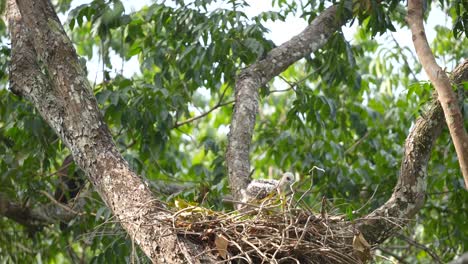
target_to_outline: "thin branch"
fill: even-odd
[[[177,128],[186,124],[190,123],[206,116],[215,110],[221,107],[231,104],[235,102],[235,100],[231,100],[223,103],[218,102],[215,106],[206,112],[203,113],[199,115],[188,119],[180,122],[176,122],[176,123],[173,128]]]
[[[404,235],[400,234],[398,237],[411,245],[423,250],[424,251],[430,255],[435,262],[439,263],[443,263],[439,256],[432,250],[426,246]]]
[[[290,86],[289,88],[282,90],[274,90],[270,91],[270,93],[277,92],[283,92],[288,91],[292,89],[292,90],[296,91],[296,89],[294,88],[298,87],[298,85],[304,82],[313,75],[319,71],[321,67],[319,67],[302,78],[296,81],[292,82],[286,79],[284,76],[280,75],[278,77]]]
[[[351,152],[366,139],[369,135],[369,131],[368,131],[360,138],[350,147],[344,152],[345,155],[350,153]]]
[[[376,188],[370,198],[358,209],[353,211],[353,214],[357,214],[359,212],[368,205],[375,195],[378,189],[379,185],[377,185]]]
[[[380,247],[377,247],[377,249],[383,252],[384,254],[389,255],[396,259],[398,262],[399,263],[403,264],[407,264],[409,263],[400,256],[394,253],[390,250]]]
[[[390,35],[393,41],[397,47],[398,49],[401,53],[402,54],[401,57],[403,60],[405,64],[405,65],[408,69],[412,76],[414,80],[417,80],[417,78],[415,74],[412,70],[406,58],[402,52],[403,50],[401,46],[395,38],[393,34],[391,32]],[[411,55],[413,55],[413,59],[414,58],[416,62],[417,61],[412,52]]]
[[[228,87],[226,87],[223,91],[218,101],[216,104],[214,104],[216,105],[206,112],[203,113],[199,115],[180,122],[177,121],[174,125],[173,128],[177,128],[186,124],[190,123],[206,116],[215,110],[226,105],[227,105],[231,104],[235,102],[235,100],[231,100],[223,103],[224,102],[222,102],[226,93]]]
[[[294,90],[294,89],[291,85],[291,87],[284,89],[270,90],[269,92],[270,94],[275,93],[287,92],[288,91]]]
[[[44,191],[40,190],[39,192],[45,196],[53,203],[59,207],[75,215],[79,215],[79,216],[83,215],[87,215],[85,213],[81,213],[72,209],[73,208],[66,206],[68,205],[63,204],[58,201],[48,193]]]

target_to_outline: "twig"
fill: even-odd
[[[368,131],[360,138],[349,148],[344,152],[345,155],[350,153],[352,151],[366,139],[369,135],[369,131]]]
[[[415,74],[412,70],[406,58],[402,52],[403,50],[398,42],[395,38],[393,34],[391,32],[390,35],[393,41],[394,42],[401,53],[402,54],[401,58],[402,58],[404,62],[412,76],[414,80],[417,80],[417,78]],[[412,55],[414,60],[417,61],[417,59],[415,58],[413,53],[410,54]]]
[[[283,89],[270,90],[269,92],[270,94],[273,93],[287,92],[288,91],[293,90],[293,88],[291,85],[289,88]]]
[[[259,249],[254,244],[249,241],[245,239],[242,239],[243,242],[247,244],[254,249],[255,249],[256,252],[261,256],[262,256],[263,259],[268,259],[268,257]]]
[[[294,87],[296,87],[301,83],[305,81],[311,76],[319,71],[321,67],[318,67],[318,68],[308,74],[302,78],[294,82],[291,82],[281,75],[278,76],[280,79],[287,83],[290,87],[290,88],[283,90],[275,90],[269,92],[282,92],[287,91],[291,89],[295,91],[296,91]]]
[[[307,220],[304,226],[303,231],[301,234],[301,235],[297,241],[295,246],[294,247],[295,250],[303,239],[307,231],[307,228],[310,220],[313,216],[314,215],[310,215],[307,219]]]
[[[406,261],[401,257],[391,251],[384,248],[378,247],[377,249],[383,252],[383,253],[391,256],[398,260],[399,263],[404,264],[408,264],[408,262]]]
[[[231,104],[235,102],[235,100],[232,100],[222,103],[224,97],[227,90],[227,86],[223,91],[218,101],[215,106],[206,112],[203,113],[199,115],[185,120],[180,122],[177,121],[174,125],[173,128],[177,128],[184,125],[197,120],[206,116],[215,110],[226,105],[227,105]]]
[[[437,263],[443,263],[438,255],[429,248],[426,246],[406,236],[402,234],[401,233],[398,237],[403,240],[412,245],[423,250],[431,256],[433,260]]]
[[[358,213],[361,210],[370,203],[371,199],[372,200],[376,193],[378,189],[379,185],[377,185],[375,190],[374,191],[372,195],[358,210],[354,210],[353,213],[354,214]]]
[[[76,215],[82,216],[86,214],[78,212],[67,206],[59,202],[53,197],[48,193],[42,190],[39,191],[39,192],[47,197],[49,200],[63,209]]]
[[[71,162],[67,164],[63,166],[62,166],[58,169],[57,170],[46,175],[43,177],[51,177],[57,174],[58,173],[59,173],[66,169],[74,163],[72,162]]]
[[[313,167],[309,172],[311,177],[311,184],[309,188],[303,193],[296,203],[294,207],[298,207],[297,206],[302,199],[311,192],[313,185],[313,174],[314,170],[318,170],[324,172],[325,172],[325,170],[321,168],[314,166]]]

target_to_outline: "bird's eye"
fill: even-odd
[[[290,177],[286,177],[287,181],[290,181],[292,179]]]

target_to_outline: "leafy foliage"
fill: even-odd
[[[273,1],[278,11],[265,12],[251,18],[243,11],[247,4],[243,1],[233,1],[220,5],[211,0],[176,1],[172,4],[155,3],[130,13],[120,0],[107,1],[97,0],[70,9],[71,1],[61,0],[56,3],[57,11],[69,11],[65,27],[84,61],[99,58],[102,70],[90,74],[99,106],[120,150],[133,169],[149,181],[157,196],[173,204],[175,199],[193,201],[218,210],[231,210],[231,205],[223,203],[222,199],[228,192],[224,160],[236,73],[271,50],[276,45],[267,38],[267,21],[283,21],[292,14],[310,21],[328,5],[330,1]],[[261,91],[261,103],[251,154],[255,177],[263,177],[286,170],[298,172],[302,178],[298,189],[307,189],[313,180],[312,192],[307,201],[312,208],[319,208],[319,198],[326,196],[343,212],[352,218],[370,211],[388,199],[396,182],[405,139],[413,122],[424,110],[424,105],[432,96],[432,86],[421,81],[420,68],[409,48],[400,46],[391,33],[399,26],[404,28],[403,3],[394,0],[386,2],[362,1],[354,9],[355,23],[360,25],[352,39],[348,40],[342,32],[337,32],[323,48],[288,69]],[[54,193],[58,180],[55,173],[68,153],[67,149],[29,103],[9,92],[7,68],[10,51],[4,22],[0,21],[0,151],[0,191],[20,204],[36,207],[52,202],[41,192]],[[60,230],[58,224],[38,230],[30,230],[6,218],[0,218],[0,257],[8,262],[42,261],[67,263],[82,257],[86,262],[103,263],[125,262],[135,258],[145,261],[119,227],[112,222],[110,213],[95,193],[90,193],[84,214],[71,222],[65,231]],[[446,132],[437,143],[430,161],[427,204],[404,234],[418,241],[447,261],[468,249],[468,198],[449,137]],[[467,56],[466,21],[467,9],[463,1],[441,1],[437,4],[448,11],[454,27],[437,26],[432,46],[435,54],[451,68]],[[409,262],[431,262],[431,257],[423,250],[409,245],[406,250],[393,250]],[[187,124],[182,123],[222,103],[223,105],[208,115]],[[164,188],[176,184],[183,189],[169,195]],[[381,247],[407,244],[403,240],[396,238]],[[135,67],[133,76],[123,74],[122,68]],[[311,179],[309,172],[316,165],[326,172],[316,172]]]

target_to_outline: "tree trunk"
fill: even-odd
[[[130,236],[153,262],[164,263],[175,263],[198,262],[211,259],[208,254],[196,260],[191,257],[201,253],[204,248],[176,235],[170,233],[172,214],[160,201],[156,200],[146,184],[133,172],[116,148],[107,125],[104,123],[91,88],[84,72],[80,65],[75,49],[66,34],[49,0],[32,1],[22,0],[8,0],[8,18],[12,44],[10,88],[14,93],[24,97],[33,103],[42,116],[61,138],[70,150],[76,163],[86,174],[101,197],[117,218]]]

